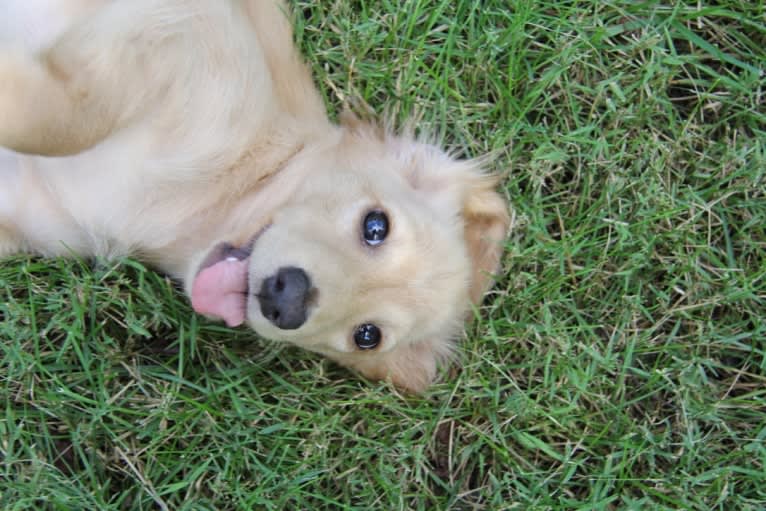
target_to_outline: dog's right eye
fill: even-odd
[[[377,210],[368,213],[365,217],[363,223],[363,235],[365,242],[369,245],[374,246],[382,243],[388,234],[389,224],[388,217],[384,212]]]
[[[353,335],[355,343],[360,350],[368,350],[377,347],[381,340],[382,335],[380,329],[375,325],[370,323],[366,323],[358,326],[355,330]]]

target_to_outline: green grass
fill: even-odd
[[[505,185],[514,206],[516,226],[507,248],[503,274],[462,343],[462,365],[421,398],[403,397],[385,385],[362,382],[331,363],[302,351],[254,339],[245,330],[231,331],[196,317],[173,283],[134,262],[90,263],[15,258],[0,265],[1,315],[0,509],[385,509],[595,509],[761,510],[766,504],[766,8],[758,1],[603,2],[590,0],[524,2],[443,0],[392,2],[300,2],[297,36],[333,113],[346,101],[364,102],[400,120],[419,114],[421,128],[468,156],[496,153],[495,170],[509,172]]]

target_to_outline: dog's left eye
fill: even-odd
[[[374,246],[383,242],[388,233],[389,227],[389,223],[387,215],[384,212],[376,210],[368,213],[364,219],[363,224],[363,235],[365,242],[369,245]]]

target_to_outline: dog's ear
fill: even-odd
[[[464,236],[472,268],[470,291],[471,302],[478,305],[492,282],[492,278],[498,269],[511,222],[510,207],[506,198],[497,191],[501,176],[485,173],[483,160],[457,160],[433,145],[418,142],[407,136],[394,138],[394,147],[400,163],[399,168],[412,187],[423,194],[424,199],[446,215],[461,215],[464,225]]]
[[[472,273],[470,295],[472,302],[477,305],[481,303],[482,297],[493,282],[493,275],[498,271],[502,254],[504,250],[503,241],[506,239],[511,220],[508,203],[496,190],[499,178],[495,176],[473,175],[466,185],[462,213],[464,224],[464,234],[472,266]]]

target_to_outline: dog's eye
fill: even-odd
[[[381,331],[375,324],[366,323],[357,327],[354,333],[354,340],[358,348],[364,350],[368,350],[377,347],[381,339]]]
[[[388,233],[389,225],[388,218],[384,212],[376,210],[368,213],[364,219],[363,226],[363,235],[365,242],[369,245],[374,246],[383,242]]]

